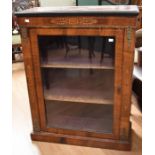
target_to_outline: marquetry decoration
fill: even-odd
[[[95,24],[99,21],[98,20],[93,18],[79,17],[56,17],[52,18],[50,22],[51,24],[62,25],[80,25],[78,24],[83,25],[90,25]]]

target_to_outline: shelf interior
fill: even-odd
[[[86,103],[88,104],[77,103],[73,103],[69,102],[69,103],[58,101],[46,101],[45,99],[46,109],[46,115],[47,127],[50,128],[68,129],[72,130],[76,130],[92,132],[99,133],[112,133],[113,121],[113,107],[112,105],[104,104],[106,105],[96,104],[92,104]]]
[[[75,49],[73,53],[66,57],[65,55],[65,51],[64,49],[60,49],[52,52],[48,51],[48,56],[46,60],[42,60],[41,67],[46,68],[55,68],[53,67],[60,68],[83,68],[106,69],[114,69],[114,61],[105,54],[105,56],[102,62],[99,60],[100,54],[100,53],[95,54],[96,57],[95,58],[91,60],[86,57],[87,52],[85,51],[87,50],[82,50],[80,51],[84,54],[79,54],[77,49]],[[53,55],[55,56],[52,56]]]
[[[114,70],[110,70],[90,69],[72,69],[66,68],[68,69],[57,68],[54,68],[50,69],[42,69],[42,73],[44,89],[44,94],[45,100],[56,100],[60,101],[77,102],[89,103],[108,104],[113,104],[114,84]]]
[[[41,57],[41,67],[46,68],[55,68],[53,67],[62,68],[88,68],[109,69],[114,69],[114,53],[115,47],[114,40],[113,38],[113,42],[108,42],[108,39],[105,37],[98,37],[82,36],[84,37],[78,36],[71,37],[63,36],[43,36],[39,37],[39,42],[40,48],[39,46]]]
[[[113,125],[113,114],[114,92],[114,79],[115,41],[114,37],[110,37],[109,41],[109,37],[95,36],[38,36],[40,56],[40,64],[42,76],[43,90],[45,104],[46,110],[46,122],[48,128],[53,128],[74,130],[101,133],[112,133]]]

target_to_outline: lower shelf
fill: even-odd
[[[114,100],[114,70],[110,70],[86,69],[68,69],[52,68],[54,69],[50,69],[42,70],[42,74],[44,87],[44,96],[46,100],[55,100],[64,101],[88,103],[109,104],[113,104]]]
[[[125,140],[119,140],[105,139],[97,138],[85,137],[73,135],[67,135],[57,134],[46,132],[35,132],[31,134],[31,139],[36,141],[51,142],[65,144],[77,145],[84,146],[93,147],[109,149],[125,150],[127,151],[131,149],[131,139]]]
[[[72,102],[52,101],[45,101],[46,105],[46,111],[47,127],[50,128],[66,129],[80,131],[84,131],[98,133],[112,133],[113,125],[113,105],[103,104],[76,103],[77,102],[72,103]]]

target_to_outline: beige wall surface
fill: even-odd
[[[51,6],[75,6],[76,5],[76,1],[74,0],[39,0],[40,4],[40,6],[46,7]]]

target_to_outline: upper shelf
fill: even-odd
[[[134,16],[138,15],[139,11],[137,6],[135,5],[114,5],[116,6],[111,5],[107,5],[105,6],[73,6],[55,7],[36,7],[19,12],[16,12],[15,15],[21,17],[33,16],[34,17],[51,16],[60,15],[58,16],[74,15],[78,14],[79,15],[113,15]]]

